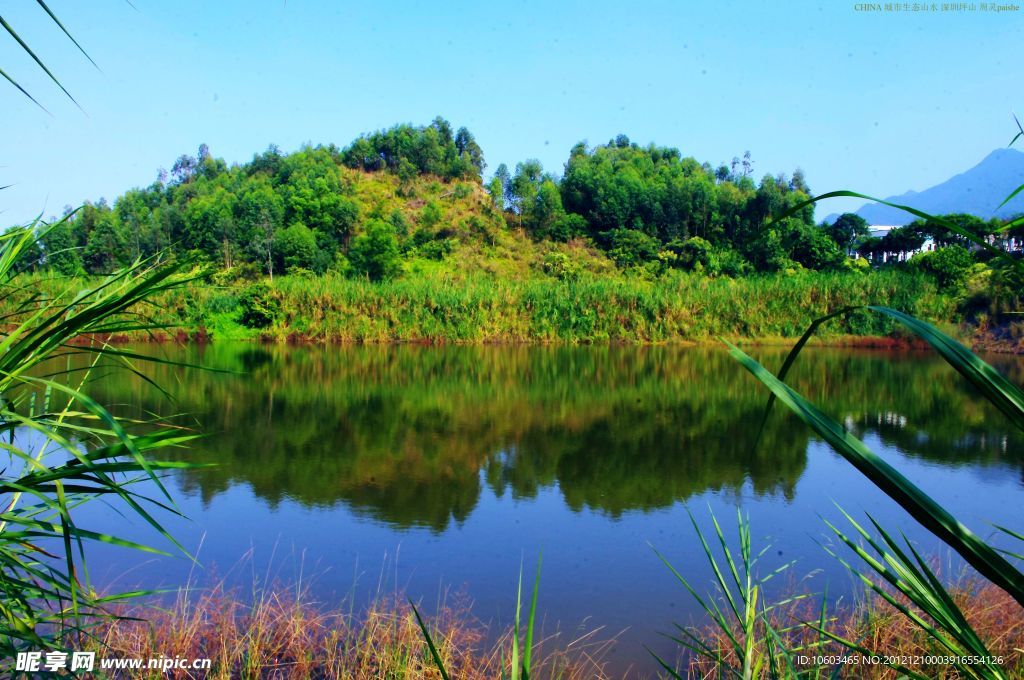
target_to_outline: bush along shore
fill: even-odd
[[[889,305],[948,328],[957,314],[957,301],[923,276],[890,270],[871,274],[806,272],[802,274],[732,278],[677,274],[651,279],[620,277],[565,280],[539,275],[519,280],[476,276],[425,275],[378,282],[334,276],[288,276],[254,280],[232,279],[221,272],[149,301],[133,311],[147,316],[155,326],[173,329],[174,338],[205,341],[239,340],[328,343],[360,342],[489,343],[656,343],[717,342],[718,338],[767,342],[798,337],[813,319],[842,308],[886,301]],[[891,322],[876,315],[855,312],[828,326],[820,342],[843,344],[890,344],[902,342]],[[98,279],[51,278],[38,274],[23,294],[73,297],[78,291],[98,284]],[[169,339],[171,332],[122,332],[106,340]],[[0,304],[0,310],[22,303],[11,297]]]

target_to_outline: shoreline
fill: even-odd
[[[161,332],[141,336],[120,334],[81,337],[74,344],[80,346],[96,342],[114,345],[143,344],[170,344],[203,346],[212,344],[233,343],[268,346],[273,345],[296,347],[399,346],[446,347],[629,347],[640,348],[663,347],[690,348],[723,347],[723,339],[742,347],[773,347],[790,348],[799,340],[798,336],[737,337],[688,339],[684,338],[655,341],[639,341],[616,339],[589,340],[527,339],[506,338],[475,340],[443,338],[319,338],[292,332],[284,337],[267,334],[248,338],[215,339],[205,328],[192,331],[181,331],[171,334]],[[930,351],[932,346],[917,337],[843,334],[812,337],[806,344],[810,347],[841,349],[890,351]],[[974,351],[1007,355],[1024,355],[1024,340],[1007,339],[985,331],[966,338],[962,336],[955,338]]]
[[[640,348],[659,347],[709,347],[722,346],[722,340],[749,347],[790,347],[799,340],[798,336],[789,337],[781,336],[711,338],[692,339],[682,338],[657,341],[638,341],[615,339],[592,340],[524,339],[509,338],[474,340],[442,338],[399,338],[387,339],[365,338],[318,338],[293,332],[283,337],[266,334],[251,338],[230,338],[217,340],[204,329],[192,331],[180,331],[173,334],[157,333],[140,336],[121,334],[84,336],[76,340],[75,345],[85,345],[94,341],[114,345],[139,344],[161,344],[202,345],[229,343],[260,345],[281,345],[301,347],[328,346],[392,346],[409,345],[429,347],[455,346],[464,347],[632,347]],[[922,340],[913,337],[839,335],[835,336],[812,337],[808,342],[809,347],[891,350],[927,350],[931,347]],[[1018,350],[1003,353],[1022,353]]]

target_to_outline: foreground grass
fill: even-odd
[[[169,607],[141,607],[128,612],[145,620],[112,620],[97,632],[97,652],[116,658],[211,658],[212,668],[206,678],[317,678],[430,680],[441,679],[410,608],[402,598],[380,598],[359,615],[344,611],[325,611],[305,594],[285,589],[263,593],[249,604],[221,586],[201,593],[183,591]],[[913,661],[917,657],[941,653],[922,633],[880,598],[870,598],[851,608],[835,610],[828,615],[827,629],[883,655],[907,657],[909,668],[926,676],[950,680],[959,677],[946,665]],[[486,627],[471,616],[468,605],[444,605],[427,621],[449,676],[466,680],[491,680],[508,664],[508,630],[495,641]],[[1005,670],[1010,677],[1024,677],[1024,611],[1003,590],[979,580],[962,580],[949,591],[994,653],[1005,656]],[[563,636],[537,637],[533,678],[573,680],[613,678],[602,660],[614,641],[599,638],[596,631],[573,641]],[[788,649],[800,650],[818,642],[819,635],[799,622],[819,619],[810,597],[773,612],[771,621]],[[896,679],[896,672],[881,665],[796,663],[797,670],[812,677]],[[705,659],[683,658],[677,666],[686,678],[716,677],[716,669]],[[720,631],[709,627],[698,631],[706,643],[728,657],[733,647]],[[139,671],[122,671],[122,678],[188,677],[184,671]],[[845,649],[827,641],[822,647],[794,653],[837,658]],[[630,677],[657,677],[651,669]]]
[[[911,671],[936,680],[952,680],[962,677],[949,663],[929,663],[929,657],[946,656],[950,653],[941,648],[917,626],[878,596],[869,596],[854,606],[827,613],[824,626],[830,633],[855,642],[879,655],[896,659]],[[818,625],[821,613],[812,597],[795,601],[772,612],[768,622],[779,635],[783,647],[792,651],[796,671],[810,677],[834,677],[870,680],[889,680],[904,677],[894,669],[879,663],[870,664],[841,645],[823,638],[803,621]],[[1004,657],[1002,667],[1008,677],[1024,677],[1024,609],[1005,591],[980,578],[964,578],[947,589],[953,600],[994,655]],[[715,651],[735,666],[739,665],[731,642],[720,629],[708,626],[699,630],[699,636]],[[682,664],[685,676],[696,678],[715,677],[718,668],[709,658],[693,656]],[[824,657],[829,663],[821,664],[801,660],[800,655],[807,657]],[[754,677],[769,678],[767,662],[761,674]],[[836,658],[846,656],[846,663],[835,663]],[[740,634],[738,625],[733,632]]]
[[[360,615],[338,610],[326,612],[304,593],[285,589],[261,593],[249,604],[221,586],[199,594],[182,591],[170,607],[141,607],[121,612],[131,618],[110,621],[97,631],[96,650],[99,656],[122,658],[210,658],[212,667],[205,678],[272,678],[372,680],[441,679],[431,659],[410,606],[402,598],[379,598]],[[470,615],[468,605],[441,605],[436,616],[430,619],[439,651],[453,679],[482,680],[499,676],[509,631],[492,642],[487,628]],[[601,659],[611,643],[595,641],[588,635],[574,641],[555,635],[537,643],[537,678],[576,680],[608,678]],[[122,678],[190,677],[183,671],[142,670],[123,671]]]
[[[810,273],[728,279],[674,273],[650,280],[627,276],[563,280],[539,274],[524,279],[426,272],[379,284],[332,275],[317,277],[276,277],[273,282],[226,281],[218,275],[178,293],[155,298],[143,312],[158,323],[180,329],[183,336],[229,339],[314,342],[597,343],[658,343],[715,341],[719,336],[736,340],[798,337],[814,318],[849,305],[884,304],[942,325],[956,317],[956,300],[936,291],[932,281],[903,271],[863,273]],[[826,329],[828,342],[851,336],[889,336],[895,330],[891,321],[866,314],[853,314]],[[56,295],[58,283],[40,276],[35,287]]]

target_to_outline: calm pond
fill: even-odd
[[[417,346],[288,348],[220,344],[202,347],[145,346],[142,351],[234,372],[149,367],[150,375],[177,398],[173,402],[127,371],[105,375],[93,390],[124,415],[179,414],[209,437],[181,458],[218,465],[174,474],[167,485],[189,520],[164,517],[171,532],[200,557],[201,569],[184,558],[155,558],[106,545],[93,550],[92,578],[100,584],[166,586],[224,578],[251,592],[253,581],[292,584],[300,577],[320,603],[365,602],[378,592],[404,592],[432,611],[441,597],[465,594],[481,622],[509,625],[521,563],[529,581],[540,550],[544,553],[539,602],[546,634],[561,630],[564,643],[583,629],[619,639],[608,660],[617,669],[657,670],[640,643],[672,656],[672,647],[658,634],[699,619],[695,604],[651,550],[655,547],[697,584],[710,589],[712,580],[686,511],[709,528],[709,507],[734,535],[736,507],[751,515],[756,547],[771,546],[764,559],[764,570],[797,559],[790,582],[778,578],[778,588],[801,587],[847,597],[853,580],[818,544],[830,542],[822,517],[840,522],[837,504],[861,520],[868,511],[890,528],[902,528],[930,554],[945,555],[927,535],[784,409],[776,408],[756,451],[753,446],[767,391],[721,350],[676,348],[421,347]],[[999,413],[983,404],[959,376],[930,353],[811,349],[800,358],[790,381],[983,536],[992,536],[990,522],[1019,528],[1024,497],[1024,443]],[[86,525],[159,545],[149,528],[106,510],[86,507]],[[1018,384],[1024,382],[1024,360],[1010,357],[988,357]],[[757,347],[751,352],[775,371],[784,352]]]

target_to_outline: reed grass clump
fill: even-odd
[[[386,595],[374,600],[360,613],[343,603],[331,608],[315,601],[308,590],[275,586],[247,598],[222,583],[204,591],[181,590],[169,606],[135,606],[120,610],[121,617],[96,629],[97,653],[118,658],[210,658],[212,668],[203,676],[210,679],[259,678],[366,680],[441,680],[443,676],[426,647],[412,606],[400,596]],[[490,680],[499,676],[511,632],[496,635],[471,615],[468,603],[457,597],[445,599],[426,621],[433,632],[436,650],[451,678],[466,680]],[[611,642],[593,642],[589,637],[573,645],[554,635],[535,644],[536,677],[569,680],[608,678],[601,658]],[[124,678],[188,677],[184,671],[158,672],[143,670],[124,671]]]
[[[956,300],[939,291],[928,278],[902,271],[884,271],[870,274],[809,272],[730,279],[671,272],[655,280],[623,275],[561,280],[539,274],[519,278],[489,276],[480,272],[455,276],[427,271],[393,280],[374,282],[335,275],[274,277],[273,281],[240,281],[218,285],[211,280],[194,282],[185,290],[154,299],[152,311],[160,323],[179,329],[181,335],[225,340],[264,340],[284,342],[363,343],[416,342],[477,344],[488,343],[549,343],[553,344],[714,342],[719,336],[736,340],[798,337],[813,320],[836,309],[885,301],[891,307],[947,326],[956,316]],[[827,341],[836,342],[847,336],[891,336],[897,328],[890,320],[864,312],[851,314],[825,330]],[[38,287],[47,291],[53,286],[43,275],[36,275]]]
[[[906,668],[912,674],[943,680],[966,677],[952,664],[926,662],[927,657],[947,655],[923,630],[879,596],[869,595],[852,604],[838,607],[827,613],[825,623],[831,633],[849,640],[855,640],[878,656],[907,659]],[[800,655],[830,659],[851,655],[851,651],[838,642],[821,639],[820,633],[802,623],[819,621],[821,611],[815,599],[791,600],[770,612],[766,624],[779,633],[780,649],[789,650],[794,660],[794,669],[798,676],[828,678],[834,677],[873,680],[895,680],[909,675],[884,664],[852,663],[800,663]],[[963,576],[948,587],[948,592],[957,606],[964,612],[973,630],[983,639],[988,640],[991,654],[1004,657],[1003,669],[1008,677],[1024,677],[1024,615],[1024,611],[1005,591],[979,578]],[[736,668],[741,666],[730,635],[744,640],[742,626],[734,622],[728,634],[715,625],[706,625],[694,632],[714,654],[721,655],[725,665]],[[681,666],[684,677],[701,678],[713,677],[721,667],[710,655],[694,654],[687,657]],[[761,673],[751,674],[752,678],[771,678],[766,664]],[[785,666],[785,660],[780,655],[776,665]],[[900,603],[912,606],[904,597]],[[978,667],[979,675],[984,676],[983,668]]]

